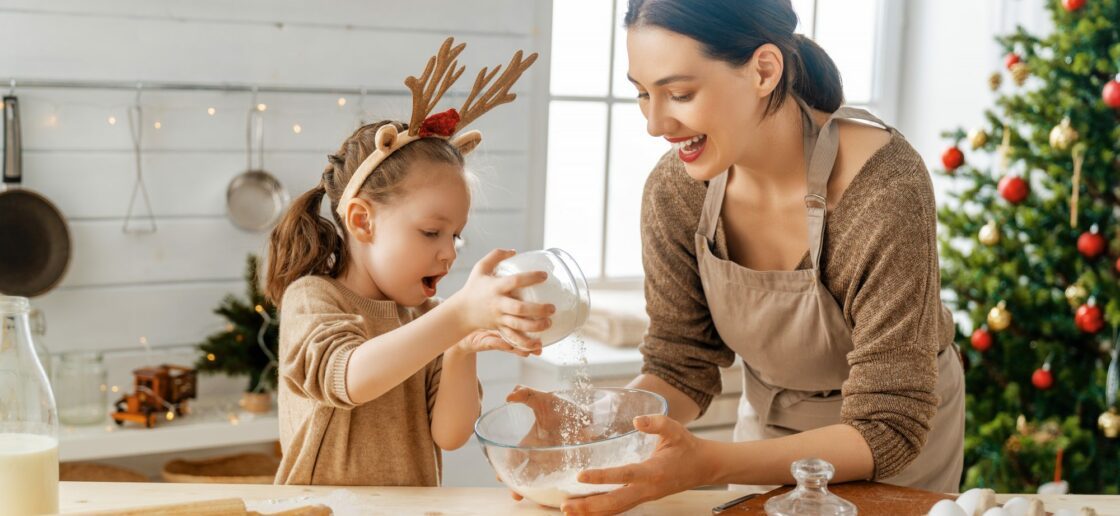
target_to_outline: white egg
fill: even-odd
[[[992,507],[986,510],[983,514],[983,516],[1007,516],[1007,513],[1001,507],[995,506],[997,507]]]
[[[963,508],[967,516],[979,516],[989,507],[984,504],[989,497],[994,496],[994,490],[979,488],[974,488],[964,492],[957,498],[956,503]]]
[[[929,511],[928,516],[969,516],[962,507],[952,500],[941,500],[934,505]]]
[[[1053,516],[1076,516],[1075,512],[1069,509],[1063,509],[1059,509],[1053,513]]]
[[[1003,510],[1007,516],[1026,516],[1030,501],[1023,497],[1014,497],[1007,500],[1003,505]]]

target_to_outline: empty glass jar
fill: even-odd
[[[60,422],[69,425],[87,425],[100,423],[105,420],[108,409],[106,386],[107,380],[107,373],[102,354],[98,352],[72,352],[62,354],[56,364],[56,371],[53,385],[56,392]]]
[[[562,340],[578,329],[586,322],[590,309],[590,295],[586,280],[578,264],[568,253],[560,249],[553,248],[544,250],[532,251],[518,254],[499,263],[495,270],[495,275],[504,276],[533,271],[544,271],[548,273],[548,278],[545,282],[520,289],[516,293],[518,298],[529,302],[555,305],[556,311],[551,317],[552,325],[543,332],[528,332],[529,336],[541,339],[542,346],[547,346]],[[504,338],[516,346],[503,327],[502,332]]]
[[[767,516],[854,516],[858,513],[855,505],[829,492],[827,488],[828,481],[833,477],[835,470],[829,462],[819,459],[811,458],[797,461],[792,464],[791,471],[798,484],[795,489],[785,494],[768,500],[764,506]]]

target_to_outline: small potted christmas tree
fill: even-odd
[[[231,294],[226,296],[214,311],[228,321],[223,330],[210,335],[200,346],[201,355],[195,364],[198,370],[207,373],[221,373],[231,376],[248,375],[249,383],[241,401],[241,407],[252,412],[268,412],[271,407],[271,392],[276,389],[277,377],[278,321],[276,307],[267,301],[261,291],[259,277],[260,259],[251,253],[247,259],[245,276],[247,300],[242,300]]]

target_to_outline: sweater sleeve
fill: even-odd
[[[850,250],[849,260],[859,264],[845,307],[846,315],[852,327],[853,351],[846,357],[851,368],[848,380],[843,385],[842,422],[856,428],[868,443],[874,459],[874,479],[886,478],[898,473],[915,459],[924,445],[939,402],[935,390],[938,374],[937,355],[940,348],[943,310],[940,299],[935,212],[932,189],[927,176],[915,174],[881,190],[875,202],[865,203],[869,211],[862,215],[876,223],[868,224],[862,246]]]
[[[354,349],[367,340],[362,328],[361,317],[345,310],[342,301],[326,280],[307,276],[291,284],[283,296],[281,312],[279,371],[280,378],[294,394],[334,407],[348,409],[356,407],[348,395],[346,387],[346,369],[349,358]]]
[[[705,184],[694,180],[681,169],[674,158],[667,153],[646,180],[641,209],[641,232],[646,304],[650,325],[640,347],[644,362],[641,373],[655,375],[679,390],[698,404],[701,416],[706,411],[713,397],[721,392],[721,374],[718,367],[730,367],[736,355],[719,337],[710,315],[700,278],[694,244],[694,239],[706,191]]]

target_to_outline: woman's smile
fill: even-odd
[[[673,144],[673,148],[677,151],[678,156],[684,163],[691,163],[699,159],[705,148],[707,141],[707,135],[701,134],[690,137],[676,138],[666,137],[666,140]]]

